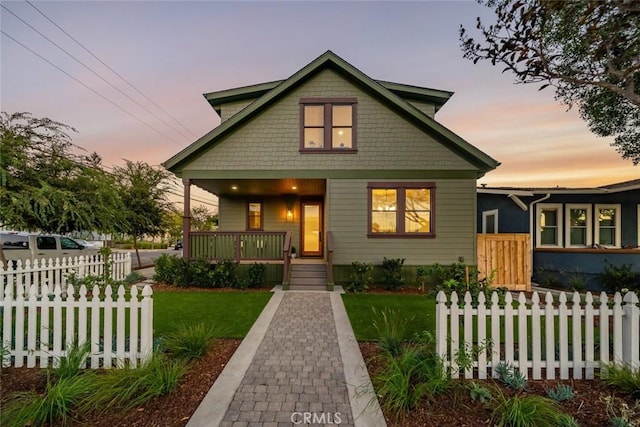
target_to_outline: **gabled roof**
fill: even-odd
[[[287,79],[283,81],[264,84],[252,89],[258,91],[265,90],[262,96],[199,139],[166,161],[164,165],[168,170],[175,172],[179,170],[180,166],[194,158],[203,150],[209,148],[211,143],[232,131],[303,83],[318,72],[325,69],[332,69],[356,84],[362,87],[379,100],[443,144],[475,166],[482,173],[495,169],[499,164],[498,162],[399,97],[379,83],[369,77],[331,51],[327,51]],[[266,91],[271,84],[276,84],[271,90]],[[243,90],[237,90],[236,95],[240,94]]]
[[[285,80],[274,81],[202,94],[219,116],[221,113],[221,108],[223,104],[231,102],[254,100],[260,97],[273,89]],[[425,102],[434,104],[436,113],[451,97],[453,92],[386,81],[374,80],[393,93],[406,100]]]

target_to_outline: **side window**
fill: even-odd
[[[2,235],[0,238],[2,242],[2,247],[4,250],[11,249],[11,250],[16,249],[29,249],[29,240],[28,236],[25,236],[8,234],[6,235]]]
[[[483,211],[482,214],[482,233],[487,234],[491,234],[498,233],[498,218],[499,212],[498,208],[493,210]]]
[[[78,243],[73,240],[69,238],[63,237],[61,237],[60,240],[61,248],[64,249],[68,249],[79,250],[83,248],[78,244]]]
[[[562,237],[563,235],[562,204],[540,204],[536,206],[537,214],[537,242],[536,247],[562,247]]]
[[[256,202],[249,202],[247,206],[247,230],[263,230],[263,209],[262,202],[254,201]]]
[[[57,249],[56,245],[56,241],[55,237],[45,236],[38,236],[37,239],[37,246],[38,250],[55,250]]]

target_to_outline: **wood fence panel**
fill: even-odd
[[[534,379],[594,379],[602,365],[612,362],[638,367],[640,363],[640,309],[637,295],[630,292],[623,297],[618,292],[611,300],[605,293],[601,294],[596,309],[592,293],[587,293],[584,297],[575,291],[569,298],[564,292],[555,300],[548,291],[543,302],[536,291],[528,298],[521,292],[515,300],[508,292],[500,303],[497,291],[488,299],[482,292],[474,303],[468,291],[462,299],[454,291],[448,299],[443,291],[437,295],[436,318],[436,347],[453,378],[484,378],[488,376],[497,377],[496,367],[501,363],[507,363],[519,369],[521,373]],[[460,371],[456,358],[461,354],[474,355],[473,367],[478,369]],[[490,329],[491,333],[489,355],[483,353],[486,348],[485,331]],[[597,341],[600,351],[595,351]]]
[[[531,291],[531,259],[530,238],[529,234],[501,233],[497,234],[477,234],[477,265],[482,277],[489,277],[494,274],[492,285],[498,287],[504,286],[513,291]]]
[[[151,357],[153,345],[153,317],[152,290],[147,284],[140,293],[135,285],[128,290],[123,286],[118,287],[116,301],[112,297],[112,289],[107,285],[103,294],[98,286],[94,286],[89,300],[86,287],[82,285],[77,296],[70,284],[65,290],[58,284],[52,289],[45,283],[40,289],[34,284],[26,290],[21,282],[15,286],[9,282],[4,288],[4,292],[0,301],[0,313],[3,317],[2,334],[0,343],[7,351],[3,352],[2,366],[24,366],[45,368],[51,364],[57,368],[73,344],[84,345],[90,330],[90,350],[87,358],[91,368],[111,368],[114,362],[116,367],[130,366],[134,367]]]

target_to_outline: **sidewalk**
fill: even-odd
[[[360,426],[373,427],[386,425],[375,395],[341,298],[338,292],[281,291],[277,290],[237,350],[188,423],[188,427],[230,426],[290,426],[296,424]]]

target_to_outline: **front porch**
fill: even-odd
[[[298,258],[292,255],[292,232],[201,232],[193,231],[188,234],[188,242],[184,246],[184,256],[188,259],[207,259],[215,262],[224,259],[231,259],[240,264],[256,263],[277,264],[282,264],[282,278],[281,282],[284,290],[292,288],[299,289],[318,290],[326,286],[326,290],[333,290],[333,236],[331,232],[326,232],[326,254],[322,257]]]
[[[255,263],[282,264],[282,285],[289,286],[292,258],[304,264],[307,259],[326,266],[326,281],[332,286],[332,243],[329,245],[330,235],[326,229],[326,180],[285,178],[277,179],[188,179],[184,178],[183,255],[186,259],[207,259],[213,261],[231,259],[241,264]],[[190,187],[193,183],[219,197],[219,229],[215,232],[191,231]]]

